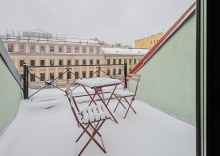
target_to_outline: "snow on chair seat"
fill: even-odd
[[[117,95],[121,96],[122,97],[133,96],[135,94],[133,93],[128,91],[120,90],[116,90],[114,94]]]
[[[86,107],[84,107],[80,113],[81,113],[83,117],[81,121],[83,123],[81,124],[86,124],[95,122],[106,119],[110,119],[110,116],[108,112],[103,105],[104,104],[99,104],[95,105]]]

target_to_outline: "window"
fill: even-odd
[[[35,74],[31,74],[30,77],[30,82],[35,82]]]
[[[90,53],[93,53],[93,47],[90,47]]]
[[[45,52],[45,47],[46,46],[42,45],[40,47],[40,52]]]
[[[127,63],[127,59],[124,59],[124,63]]]
[[[15,46],[12,44],[8,44],[8,52],[13,52],[13,47]]]
[[[31,66],[35,66],[35,60],[30,60],[30,64]]]
[[[90,60],[90,65],[93,65],[93,60]]]
[[[108,69],[107,72],[107,76],[110,76],[110,69]]]
[[[83,47],[83,53],[86,53],[86,47]]]
[[[118,72],[119,75],[121,75],[121,69],[119,69]]]
[[[82,73],[82,77],[85,78],[86,78],[86,71],[83,71]]]
[[[67,65],[71,65],[71,60],[67,60]]]
[[[59,80],[62,80],[63,78],[63,73],[61,72],[59,72]]]
[[[67,79],[71,79],[71,72],[67,72]]]
[[[75,53],[79,53],[79,48],[77,47],[75,47]]]
[[[113,59],[113,64],[116,64],[116,59]]]
[[[96,60],[96,64],[99,65],[100,64],[100,60]]]
[[[113,69],[113,75],[116,75],[116,69]]]
[[[110,59],[107,59],[107,64],[110,64]]]
[[[43,66],[45,65],[45,60],[40,60],[40,65]]]
[[[20,67],[22,67],[24,63],[24,60],[20,60]]]
[[[20,52],[24,52],[24,44],[20,44]]]
[[[63,65],[63,60],[59,60],[59,65]]]
[[[79,77],[79,72],[75,72],[75,79],[78,79]]]
[[[96,53],[99,53],[100,50],[99,47],[96,47]]]
[[[61,46],[59,46],[59,52],[63,52],[63,47]]]
[[[67,53],[71,53],[71,47],[69,46],[67,46]]]
[[[121,59],[119,59],[119,64],[121,64]]]
[[[54,46],[50,46],[50,52],[54,52]]]
[[[30,52],[33,53],[35,52],[35,45],[31,44],[30,47]]]
[[[40,73],[40,81],[45,81],[45,73]]]
[[[86,60],[83,60],[83,65],[86,65]]]
[[[79,65],[79,60],[75,60],[75,65]]]
[[[134,59],[134,64],[136,64],[136,59]]]
[[[93,77],[93,71],[90,71],[89,74],[90,77]]]
[[[132,64],[132,59],[129,59],[129,64]]]
[[[54,78],[54,73],[50,73],[50,79],[53,80]]]
[[[54,60],[50,60],[50,66],[54,66]]]

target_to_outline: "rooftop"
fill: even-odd
[[[127,48],[102,48],[103,53],[108,54],[120,54],[124,55],[122,54],[126,55],[131,54],[140,55],[144,55],[150,50],[148,49],[139,49],[133,48],[135,49],[130,48],[126,49]]]
[[[77,144],[75,141],[78,136],[83,130],[77,126],[64,92],[55,88],[50,88],[42,90],[33,96],[28,100],[21,100],[20,107],[17,115],[0,138],[0,156],[13,156],[17,155],[22,156],[72,156],[81,150],[82,147],[88,139],[86,135]],[[134,109],[138,112],[135,115],[131,110],[125,120],[121,116],[125,113],[124,109],[119,109],[114,114],[119,123],[117,124],[110,120],[105,123],[100,130],[102,134],[103,139],[107,153],[105,154],[98,148],[94,142],[90,143],[82,155],[87,156],[148,156],[196,156],[196,127],[180,120],[155,108],[150,105],[136,99],[133,104]],[[81,109],[84,106],[88,105],[88,99],[85,97],[78,97],[77,100]],[[74,95],[79,95],[83,93],[83,89],[79,87],[73,90]],[[116,104],[116,99],[112,99],[109,105],[110,110],[113,110]],[[30,95],[38,90],[30,89]],[[106,98],[109,94],[105,94]],[[117,89],[120,89],[120,85]]]

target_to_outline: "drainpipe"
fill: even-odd
[[[23,81],[24,79],[23,84],[23,89],[24,99],[28,99],[28,68],[26,63],[24,63],[23,66],[23,76],[24,74]]]
[[[124,65],[124,78],[125,88],[127,88],[127,83],[126,79],[127,75],[127,62],[125,62]]]

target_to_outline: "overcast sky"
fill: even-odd
[[[176,21],[190,6],[195,0],[6,0],[2,0],[0,7],[0,17],[1,21],[0,28],[0,33],[6,33],[6,30],[18,30],[23,31],[41,28],[42,29],[50,33],[65,34],[67,38],[75,38],[82,39],[97,38],[109,44],[122,43],[122,45],[129,45],[134,47],[135,39],[141,39],[160,32],[165,33]]]

